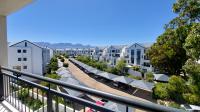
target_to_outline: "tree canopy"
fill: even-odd
[[[118,70],[122,75],[124,72],[124,70],[126,66],[126,63],[124,59],[122,59],[118,61],[116,65],[116,70]]]
[[[200,6],[200,0],[178,0],[173,6],[173,10],[178,16],[169,22],[165,27],[165,32],[159,36],[157,40],[148,52],[149,57],[151,62],[154,67],[159,69],[162,72],[167,72],[171,75],[180,75],[180,70],[184,70],[186,73],[187,80],[185,80],[179,76],[170,76],[169,83],[163,84],[157,84],[154,90],[154,97],[161,99],[168,99],[173,100],[177,102],[186,102],[190,104],[200,105],[200,63],[196,62],[200,59]]]
[[[199,35],[199,28],[198,26],[200,19],[200,0],[177,0],[177,2],[173,4],[173,10],[178,16],[172,20],[166,25],[165,26],[165,32],[161,35],[159,36],[157,40],[150,49],[149,48],[148,54],[150,58],[151,64],[161,72],[169,73],[171,75],[179,75],[181,70],[182,70],[182,67],[190,56],[186,54],[194,52],[198,54],[193,48],[199,48],[198,43]],[[192,46],[192,44],[194,44],[197,46]]]

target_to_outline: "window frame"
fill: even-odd
[[[19,50],[18,48],[17,53],[21,53],[22,52],[20,48]]]

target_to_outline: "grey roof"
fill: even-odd
[[[84,69],[88,70],[86,71],[90,71],[94,69],[96,69],[90,66],[85,66]]]
[[[61,72],[59,71],[67,70],[67,68],[65,67],[61,67],[55,72]]]
[[[128,48],[134,45],[138,45],[144,48],[149,48],[154,44],[152,43],[148,42],[150,43],[135,43],[127,46],[127,48]]]
[[[67,70],[63,70],[61,71],[57,71],[57,74],[60,75],[66,74],[70,74],[71,73]]]
[[[62,74],[61,77],[74,77],[69,73],[64,73],[66,74]]]
[[[102,73],[104,71],[101,71],[97,69],[93,68],[95,69],[90,69],[92,70],[88,71],[94,74]]]
[[[106,108],[116,112],[126,112],[126,106],[121,104],[115,103],[110,101],[108,102],[103,106]],[[134,112],[134,108],[130,107],[128,107],[128,112]]]
[[[141,72],[135,71],[133,69],[129,68],[128,71],[128,73],[134,76],[141,77],[142,77],[142,76]]]
[[[18,42],[9,46],[10,47],[11,47],[23,42],[27,42],[40,48],[45,48],[41,46],[27,40],[23,40],[23,41]]]
[[[128,84],[132,82],[133,81],[135,81],[133,79],[123,76],[118,76],[118,77],[111,79],[117,82],[122,82],[120,83]]]
[[[103,72],[96,74],[107,79],[111,79],[110,80],[118,76],[107,72]]]
[[[169,78],[167,75],[163,74],[153,74],[154,76],[154,80],[159,81],[163,81],[168,82]]]
[[[128,85],[130,85],[137,88],[148,91],[152,91],[153,86],[154,88],[154,83],[147,82],[143,80],[135,80]]]
[[[120,49],[121,49],[127,45],[112,45],[108,48]]]
[[[82,67],[85,67],[86,65],[86,64],[79,62],[77,62],[78,65]]]
[[[85,86],[82,84],[77,80],[73,78],[69,77],[63,77],[59,79],[61,80],[59,81],[62,81],[68,84],[76,85],[81,86]],[[80,97],[84,94],[82,93],[81,92],[66,88],[63,88],[68,94],[73,96]]]

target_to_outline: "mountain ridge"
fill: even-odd
[[[42,42],[33,42],[36,44],[40,46],[47,47],[48,47],[52,49],[59,49],[74,48],[94,48],[94,46],[89,45],[85,45],[77,43],[78,44],[66,43],[56,43]]]

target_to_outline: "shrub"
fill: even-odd
[[[46,77],[54,79],[60,79],[62,77],[56,74],[49,74],[47,75],[46,76]]]
[[[64,58],[60,55],[60,56],[57,57],[60,59]]]
[[[40,100],[36,99],[33,98],[29,96],[29,94],[28,89],[22,89],[19,95],[18,94],[18,98],[23,102],[21,103],[28,105],[28,108],[29,106],[32,110],[36,110],[40,108],[43,104]]]
[[[112,67],[108,67],[105,71],[109,73],[110,73],[118,75],[119,73],[117,69]]]
[[[174,103],[176,102],[170,102],[168,106],[171,107],[180,109],[181,108],[180,104]]]
[[[130,75],[132,74],[127,74],[128,77],[134,79],[138,80],[142,80],[142,78],[138,76]]]
[[[46,77],[54,79],[60,79],[62,77],[56,74],[49,74],[47,75],[46,76]],[[40,84],[43,86],[44,86],[48,87],[49,85],[49,83],[44,81],[43,80]],[[54,84],[50,84],[50,88],[55,89],[56,89],[57,86]]]
[[[62,57],[61,62],[64,62],[66,60],[63,58]]]
[[[165,99],[165,100],[169,99],[169,96],[167,88],[168,85],[164,83],[157,83],[155,86],[155,88],[153,88],[153,97],[157,99]]]
[[[68,63],[64,63],[63,65],[64,67],[68,67],[70,65]]]
[[[154,76],[152,72],[148,72],[144,75],[146,75],[146,80],[149,82],[153,82],[154,78]]]
[[[55,57],[51,58],[50,62],[47,66],[47,73],[51,73],[52,71],[56,71],[58,69],[58,65],[57,58],[54,56]]]
[[[69,55],[65,53],[62,55],[66,58],[69,58]]]
[[[200,95],[196,94],[186,93],[187,94],[183,94],[183,97],[186,102],[190,104],[199,105],[200,105]]]
[[[183,79],[179,76],[171,76],[169,79],[169,81],[167,89],[169,93],[171,99],[178,101],[179,101],[183,100],[182,95],[185,91],[186,93],[187,88],[186,90],[187,87],[185,83],[185,80]]]
[[[119,70],[119,74],[123,74],[125,70],[126,65],[126,61],[123,59],[122,59],[118,61],[115,67],[117,70],[118,72]]]
[[[134,66],[131,68],[135,71],[140,71],[140,66]]]

